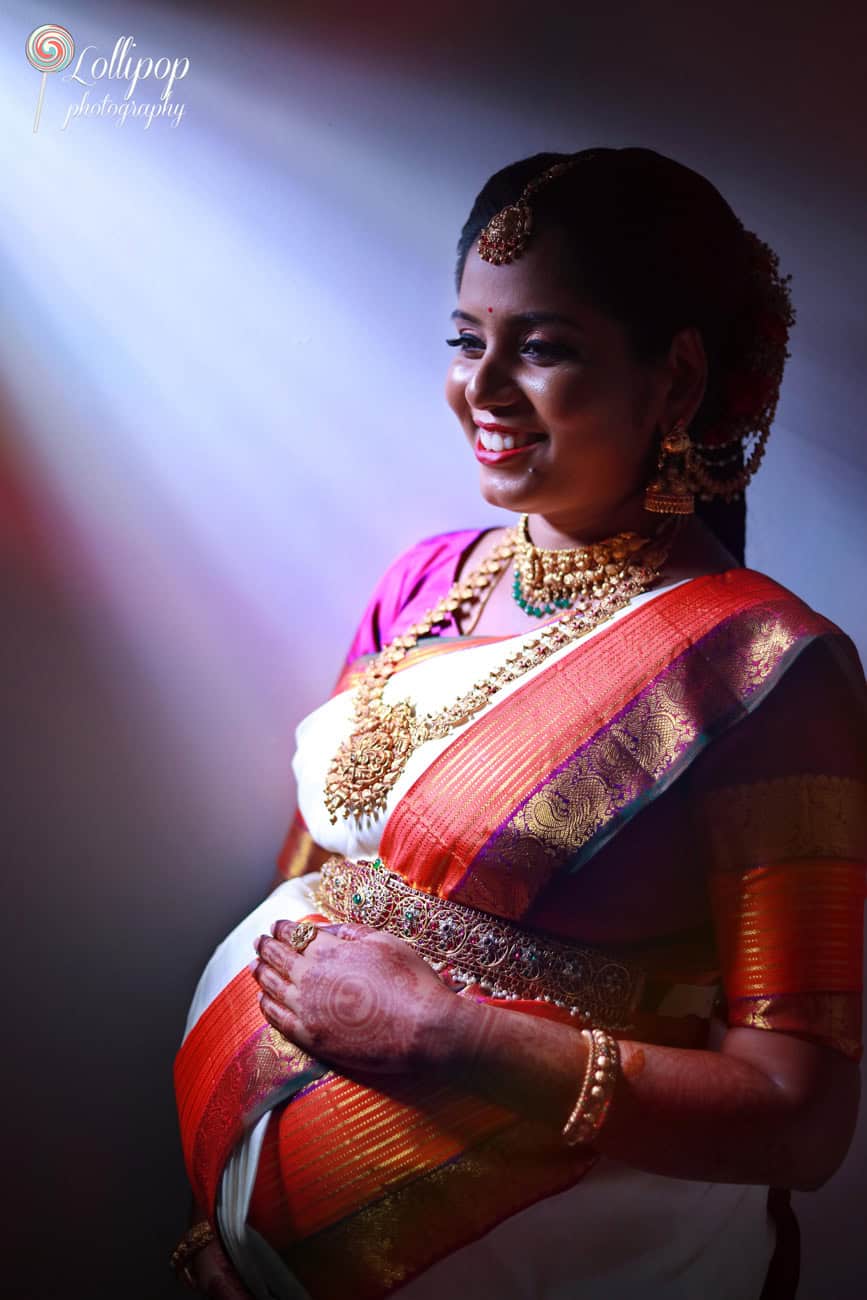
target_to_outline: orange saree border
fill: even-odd
[[[508,1215],[580,1180],[599,1157],[588,1149],[566,1147],[549,1127],[524,1119],[511,1110],[442,1082],[411,1075],[364,1082],[339,1075],[287,1040],[264,1021],[250,967],[243,968],[205,1009],[176,1055],[174,1078],[184,1157],[190,1184],[213,1222],[224,1163],[245,1132],[267,1111],[279,1107],[277,1142],[266,1143],[262,1178],[280,1192],[281,1226],[278,1233],[273,1215],[260,1212],[257,1222],[296,1273],[309,1277],[317,1297],[335,1294],[353,1272],[352,1295],[376,1296],[494,1226]],[[568,1013],[550,1005],[481,998],[506,1009],[571,1022]],[[401,1228],[360,1249],[367,1225],[385,1220]],[[329,1250],[344,1240],[354,1243],[350,1254],[328,1264]],[[465,1204],[466,1214],[455,1214],[456,1204]],[[327,921],[319,913],[311,913],[309,919]]]
[[[749,866],[742,870],[712,869],[707,877],[709,894],[716,919],[723,982],[726,992],[728,1024],[793,1033],[830,1046],[857,1062],[862,1058],[861,1027],[862,1019],[863,905],[867,890],[865,858],[854,859],[814,856]]]
[[[551,665],[477,719],[433,761],[397,804],[386,824],[379,851],[384,861],[415,886],[518,921],[556,870],[573,869],[596,851],[626,818],[663,790],[712,737],[747,711],[794,655],[816,636],[840,630],[770,578],[746,569],[699,578],[655,597]]]
[[[206,1008],[182,1043],[174,1062],[174,1085],[185,1165],[192,1188],[213,1222],[219,1178],[226,1160],[246,1129],[273,1104],[276,1095],[287,1096],[323,1074],[325,1068],[265,1022],[259,1003],[260,990],[252,974],[252,962],[239,972]],[[312,912],[308,919],[327,922],[327,918]]]
[[[262,1169],[263,1181],[282,1192],[280,1223],[269,1212],[259,1218],[252,1211],[247,1220],[277,1248],[289,1269],[317,1300],[377,1300],[449,1254],[478,1239],[502,1221],[539,1200],[575,1186],[599,1158],[587,1148],[568,1147],[540,1121],[504,1122],[496,1116],[499,1109],[447,1091],[439,1101],[431,1089],[414,1089],[410,1108],[401,1100],[373,1105],[355,1086],[337,1080],[334,1091],[342,1088],[364,1127],[387,1137],[379,1144],[359,1143],[350,1116],[337,1113],[338,1133],[324,1086],[290,1102],[280,1116],[271,1153],[272,1169]],[[380,1192],[361,1204],[349,1204],[355,1190],[352,1168],[319,1170],[317,1142],[321,1134],[342,1159],[351,1147],[354,1166],[364,1162],[363,1178],[380,1182]],[[329,1223],[307,1233],[307,1199],[321,1195],[320,1180],[341,1197]],[[411,1123],[402,1132],[402,1113],[409,1109]]]
[[[278,1251],[289,1269],[318,1300],[340,1300],[347,1295],[366,1300],[382,1297],[441,1258],[479,1238],[503,1220],[543,1198],[576,1185],[596,1162],[599,1153],[563,1144],[557,1130],[438,1080],[412,1076],[387,1076],[365,1084],[327,1072],[323,1079],[276,1109],[265,1136],[247,1222]],[[568,1013],[548,1004],[479,998],[510,1010],[568,1022]]]
[[[728,996],[733,999],[762,995],[773,989],[776,995],[818,991],[855,992],[861,989],[863,944],[862,912],[865,895],[865,862],[830,858],[809,858],[748,868],[743,871],[712,871],[708,877],[709,892],[719,923],[719,950]]]

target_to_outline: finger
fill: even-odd
[[[252,1300],[251,1294],[247,1289],[227,1258],[223,1258],[220,1262],[216,1270],[209,1279],[205,1293],[207,1297],[212,1297],[216,1300]]]
[[[263,992],[267,993],[271,998],[296,1014],[300,1012],[297,989],[294,985],[284,978],[272,967],[261,962],[253,973]]]
[[[380,931],[375,927],[349,922],[338,922],[329,927],[330,934],[339,939],[357,941],[366,941],[383,939],[387,932]]]
[[[284,979],[291,980],[294,963],[303,955],[285,941],[266,935],[262,935],[259,940],[257,946],[260,962],[272,966]]]
[[[329,945],[333,939],[359,940],[382,936],[382,932],[373,927],[355,923],[344,922],[316,923],[316,934],[310,943],[323,940]],[[299,923],[294,921],[279,920],[272,926],[272,934],[281,941],[291,945],[291,935]]]
[[[199,1290],[209,1297],[222,1297],[226,1300],[241,1300],[250,1296],[218,1240],[214,1241],[196,1255],[194,1275]]]
[[[309,1039],[298,1016],[263,992],[259,999],[262,1012],[266,1019],[286,1038],[304,1048],[310,1048]]]
[[[292,934],[302,922],[296,921],[290,921],[284,919],[274,923],[272,927],[272,935],[279,940],[292,946]],[[329,932],[333,927],[319,923],[311,922],[315,927],[316,933],[307,945],[318,940],[323,935],[328,936]]]

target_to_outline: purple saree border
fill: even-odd
[[[534,787],[495,829],[473,859],[457,886],[458,895],[472,874],[481,867],[490,867],[504,856],[514,823],[540,793],[551,787],[570,770],[588,762],[594,750],[613,739],[621,749],[630,778],[607,783],[619,806],[579,845],[544,852],[549,872],[577,872],[628,822],[663,793],[713,741],[750,714],[759,706],[803,652],[818,639],[855,649],[847,635],[803,604],[794,612],[788,599],[767,601],[729,616],[672,660],[623,707]],[[693,707],[692,728],[672,750],[661,770],[654,772],[641,765],[629,743],[628,720],[667,683],[684,676]],[[724,641],[742,639],[744,655],[749,652],[749,639],[743,635],[770,616],[791,638],[762,679],[746,684],[742,690],[719,666],[717,650]],[[623,800],[624,789],[631,785],[633,791]]]

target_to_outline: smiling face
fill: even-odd
[[[678,348],[653,365],[636,361],[623,325],[590,305],[563,276],[569,259],[562,231],[534,232],[525,253],[515,262],[497,266],[480,259],[473,246],[466,259],[454,322],[462,342],[447,375],[445,393],[481,466],[479,488],[490,504],[540,517],[542,530],[590,540],[630,528],[647,533],[657,520],[643,511],[643,490],[655,466],[655,433],[678,416]]]

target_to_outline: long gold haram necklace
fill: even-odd
[[[436,625],[443,623],[465,602],[476,602],[512,559],[522,542],[521,524],[509,530],[503,542],[465,578],[459,578],[441,600],[402,635],[391,641],[365,668],[357,688],[352,733],[338,748],[325,779],[325,804],[333,825],[341,808],[343,819],[373,817],[385,809],[388,797],[416,748],[426,741],[444,737],[481,711],[497,691],[607,620],[655,582],[670,550],[675,528],[667,521],[648,543],[640,562],[630,559],[623,573],[609,589],[539,630],[495,669],[451,704],[438,711],[418,718],[414,704],[408,698],[388,705],[381,700],[385,686],[411,648]]]

